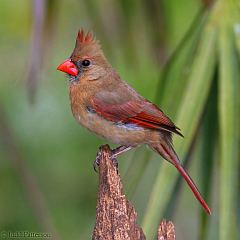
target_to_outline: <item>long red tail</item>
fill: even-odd
[[[208,214],[211,214],[211,211],[209,207],[201,195],[198,189],[195,184],[191,178],[181,165],[178,163],[176,164],[174,164],[174,165],[180,173],[184,178],[191,189],[195,196],[201,204]]]
[[[193,193],[197,199],[203,207],[208,214],[211,214],[211,211],[207,204],[204,200],[195,184],[191,178],[181,165],[177,156],[173,149],[170,145],[166,143],[167,144],[160,144],[161,147],[158,146],[153,148],[158,151],[157,152],[167,160],[172,163],[183,177],[191,189]]]

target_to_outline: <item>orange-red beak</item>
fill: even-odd
[[[74,63],[69,59],[68,59],[65,61],[57,67],[57,70],[61,71],[74,76],[77,76],[79,71],[78,70]]]

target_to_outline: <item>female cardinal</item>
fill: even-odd
[[[85,34],[82,29],[78,34],[75,47],[71,56],[66,61],[59,65],[57,69],[66,73],[69,78],[69,88],[72,112],[77,121],[82,125],[91,131],[114,143],[122,145],[113,151],[113,159],[120,154],[129,150],[140,144],[146,144],[152,149],[158,153],[165,159],[174,165],[184,178],[207,213],[211,213],[210,209],[200,194],[193,181],[181,165],[177,155],[174,151],[171,138],[173,133],[183,136],[171,120],[155,105],[140,95],[131,87],[125,82],[119,76],[106,59],[101,49],[99,42],[95,40],[92,33]]]

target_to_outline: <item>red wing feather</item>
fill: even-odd
[[[175,133],[181,136],[184,136],[176,129],[178,129],[170,119],[155,105],[147,101],[130,101],[120,104],[112,104],[106,103],[96,98],[92,99],[92,106],[95,112],[103,117],[108,120],[115,122],[128,123],[132,123],[146,128],[158,130],[164,130]]]

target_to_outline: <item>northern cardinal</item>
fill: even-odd
[[[66,73],[69,78],[69,90],[72,112],[76,120],[82,125],[91,131],[104,138],[116,144],[122,145],[113,151],[113,158],[135,147],[140,144],[145,144],[147,145],[176,167],[176,168],[184,178],[196,197],[208,214],[211,214],[211,210],[202,197],[193,181],[181,165],[178,157],[173,148],[172,141],[172,134],[175,133],[181,136],[180,129],[176,127],[172,121],[155,105],[136,92],[133,88],[123,81],[107,60],[104,55],[100,45],[91,32],[86,33],[82,30],[78,32],[75,47],[71,56],[66,61],[59,65],[57,69]]]

